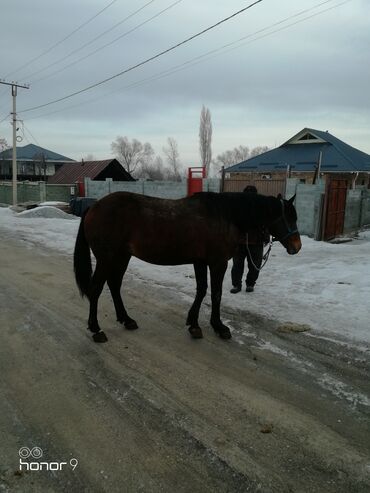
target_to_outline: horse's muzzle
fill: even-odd
[[[299,234],[295,234],[288,238],[288,239],[285,246],[288,253],[288,254],[292,255],[297,254],[300,250],[302,246],[301,241]]]

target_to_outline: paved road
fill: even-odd
[[[87,303],[78,296],[74,283],[70,258],[3,234],[0,244],[0,335],[0,491],[21,492],[248,492],[364,492],[370,490],[370,387],[368,354],[344,345],[304,334],[277,332],[275,322],[242,311],[223,313],[235,329],[233,341],[218,340],[208,325],[209,307],[203,307],[204,340],[190,340],[184,326],[187,303],[172,289],[143,282],[129,276],[130,284],[126,297],[130,311],[140,324],[139,331],[127,332],[115,321],[113,307],[108,293],[104,291],[100,306],[101,325],[109,337],[108,344],[94,344],[86,329]],[[18,449],[36,446],[43,450],[43,471],[19,472]],[[79,461],[74,470],[69,463],[72,458]],[[45,467],[62,467],[56,471],[46,471]],[[264,339],[264,347],[255,341]],[[250,328],[239,332],[241,326]]]

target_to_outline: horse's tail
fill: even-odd
[[[82,297],[85,296],[89,297],[89,291],[92,274],[92,269],[90,248],[85,235],[84,228],[84,221],[87,209],[82,216],[76,240],[74,252],[74,270],[76,282]]]

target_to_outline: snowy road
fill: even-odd
[[[71,252],[78,221],[18,218],[7,210],[0,210],[0,326],[3,334],[0,349],[0,491],[19,492],[62,491],[75,492],[174,492],[243,492],[247,491],[352,492],[370,491],[370,365],[365,318],[360,303],[370,287],[362,274],[369,266],[365,262],[369,244],[367,237],[345,245],[318,244],[305,238],[301,257],[288,257],[277,247],[253,297],[231,295],[225,291],[222,316],[232,328],[233,338],[229,343],[216,338],[209,326],[209,298],[202,311],[201,321],[205,337],[202,341],[190,340],[183,323],[195,287],[190,267],[166,269],[134,262],[128,274],[127,306],[141,326],[137,332],[127,332],[115,321],[113,307],[107,291],[103,293],[100,311],[101,324],[110,339],[106,345],[95,345],[86,330],[87,303],[78,297],[72,274]],[[18,473],[20,447],[41,447],[44,461],[66,461],[68,466],[59,471],[34,471]],[[345,296],[342,315],[338,315],[338,293],[352,285],[358,291],[350,314]],[[282,321],[310,324],[312,330],[301,333],[279,331]],[[358,323],[346,332],[346,326],[355,315]],[[79,460],[75,471],[68,465],[71,457]],[[307,296],[311,309],[301,298]]]

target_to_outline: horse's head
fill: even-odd
[[[297,227],[297,216],[295,208],[293,204],[295,198],[295,194],[290,200],[284,200],[279,193],[278,198],[280,202],[280,213],[272,223],[267,227],[275,240],[279,241],[286,249],[288,253],[292,255],[298,253],[302,246],[300,236]]]

